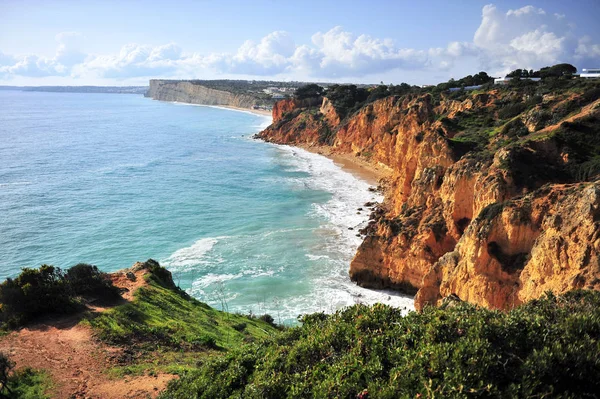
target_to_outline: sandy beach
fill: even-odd
[[[340,154],[332,152],[332,148],[328,146],[323,146],[303,144],[297,144],[296,146],[304,149],[310,152],[324,156],[334,161],[335,164],[339,166],[344,170],[350,173],[374,186],[378,185],[380,179],[389,175],[390,170],[370,164],[370,163],[351,154]],[[224,108],[239,111],[248,112],[263,116],[272,116],[272,111],[243,108],[231,106],[217,106],[220,108]]]
[[[326,157],[334,161],[335,164],[339,166],[344,170],[350,173],[374,186],[379,185],[379,180],[389,175],[390,171],[387,169],[373,165],[364,160],[357,157],[351,154],[340,154],[332,152],[332,148],[328,146],[302,145],[297,145],[297,146],[306,150]]]
[[[231,106],[221,105],[217,107],[219,107],[226,108],[234,110],[243,111],[252,113],[263,116],[272,116],[272,111],[270,110],[266,110],[254,109],[237,107]]]

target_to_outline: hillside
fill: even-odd
[[[190,297],[174,285],[170,273],[153,261],[149,260],[122,271],[108,275],[110,283],[104,290],[114,286],[122,292],[122,298],[108,301],[100,300],[105,294],[98,290],[75,298],[74,306],[66,306],[65,296],[60,290],[61,272],[47,268],[29,269],[16,279],[0,284],[0,313],[4,335],[0,337],[0,352],[15,362],[15,371],[8,386],[20,395],[10,397],[51,398],[141,398],[156,397],[170,380],[197,368],[198,364],[213,357],[218,357],[244,343],[265,338],[280,332],[273,325],[259,319],[221,312]],[[12,313],[21,311],[11,299],[17,295],[15,288],[21,284],[26,290],[27,311],[33,310],[33,304],[42,302],[43,313],[29,316],[29,320],[16,328],[6,320],[15,320]],[[78,279],[78,286],[88,286],[89,279]],[[0,384],[0,394],[5,393],[4,388]],[[52,308],[60,302],[60,307]]]
[[[273,143],[291,144],[343,154],[350,154],[391,172],[384,183],[386,199],[372,215],[370,225],[361,232],[364,240],[350,266],[350,277],[364,287],[389,287],[416,294],[415,305],[420,310],[427,304],[439,304],[442,298],[454,294],[464,300],[490,308],[507,309],[539,297],[547,290],[560,294],[576,288],[600,289],[600,82],[549,77],[539,82],[517,81],[507,86],[484,85],[473,91],[448,91],[449,84],[423,89],[406,85],[365,91],[352,86],[331,86],[322,97],[318,92],[279,102],[273,108],[273,124],[257,136]],[[464,80],[465,85],[477,79],[477,75]]]

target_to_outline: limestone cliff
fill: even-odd
[[[315,104],[300,104],[290,99],[274,106],[273,124],[258,136],[275,143],[331,146],[332,152],[349,153],[394,171],[385,185],[386,199],[371,216],[372,220],[362,232],[364,240],[350,266],[350,277],[365,287],[390,287],[416,294],[416,307],[437,303],[444,297],[454,293],[463,299],[489,307],[505,309],[541,295],[546,289],[561,293],[573,288],[600,288],[600,128],[600,85],[575,83],[542,96],[531,93],[531,88],[493,88],[484,92],[458,94],[414,92],[361,103],[352,112],[328,98],[314,99]]]
[[[258,100],[255,96],[240,94],[209,88],[199,84],[195,84],[190,81],[178,81],[150,79],[149,89],[146,96],[156,100],[180,102],[194,104],[221,106],[229,106],[241,108],[251,108],[257,104]]]

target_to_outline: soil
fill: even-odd
[[[0,351],[7,353],[16,364],[17,369],[28,367],[39,370],[46,370],[52,379],[53,387],[48,394],[53,398],[65,399],[80,398],[109,399],[116,398],[155,398],[168,382],[177,376],[166,374],[159,374],[155,376],[134,376],[111,380],[104,371],[116,364],[115,360],[125,348],[119,347],[112,347],[101,342],[94,337],[92,329],[88,326],[79,324],[82,314],[68,316],[47,318],[0,338]],[[128,279],[125,271],[111,274],[111,278],[116,286],[128,290],[123,293],[124,300],[131,301],[134,291],[146,284],[143,275],[146,270],[137,270],[135,274],[135,281]],[[99,312],[106,311],[107,307],[89,306],[91,311]]]

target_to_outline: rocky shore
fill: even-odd
[[[528,88],[491,88],[485,92],[467,93],[458,98],[444,94],[412,93],[402,96],[390,96],[364,104],[355,112],[345,116],[328,97],[305,100],[290,99],[279,102],[273,108],[273,124],[257,136],[269,142],[297,145],[327,155],[357,161],[358,169],[377,171],[386,190],[386,199],[372,216],[370,226],[362,232],[364,240],[350,266],[350,277],[364,287],[393,288],[416,294],[415,305],[419,309],[428,304],[438,304],[444,297],[454,294],[464,300],[491,308],[508,309],[539,296],[546,291],[561,293],[577,288],[600,289],[600,182],[594,168],[588,165],[596,157],[600,100],[594,95],[596,87],[579,87],[574,83],[539,95]]]

